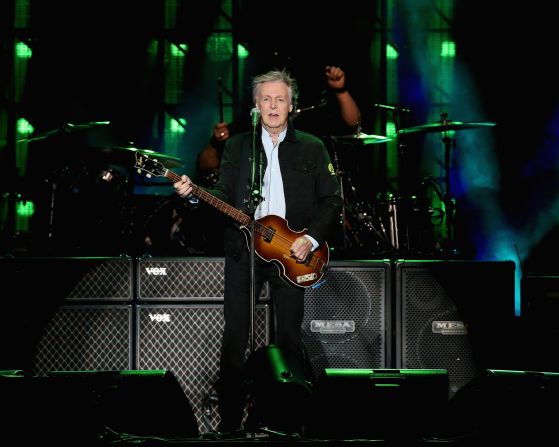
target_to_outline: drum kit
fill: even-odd
[[[432,123],[399,129],[393,138],[384,136],[361,133],[358,129],[356,134],[333,137],[332,157],[340,184],[344,204],[340,219],[341,236],[337,240],[334,250],[343,257],[364,256],[368,257],[451,256],[458,252],[455,239],[455,201],[451,193],[450,171],[451,150],[456,144],[449,132],[472,129],[493,127],[497,124],[493,122],[470,122],[450,121],[446,113],[442,113],[439,121]],[[436,192],[441,204],[439,208],[433,206],[426,194],[400,194],[386,190],[376,193],[373,200],[364,199],[355,186],[350,173],[344,169],[336,143],[359,147],[371,148],[394,141],[399,151],[406,148],[405,137],[414,134],[429,134],[440,133],[444,149],[444,187],[431,176],[423,179],[419,190],[425,192],[425,187],[431,186]],[[434,225],[439,224],[444,220],[445,233],[443,241],[437,240],[434,231]]]
[[[455,226],[454,218],[455,202],[451,194],[450,171],[451,148],[456,145],[450,132],[496,126],[494,122],[462,122],[449,120],[446,114],[441,114],[441,119],[437,122],[399,129],[393,137],[363,133],[359,130],[354,134],[331,137],[331,154],[343,199],[343,206],[337,233],[330,245],[334,250],[334,256],[347,257],[369,257],[435,256],[435,251],[444,254],[454,250]],[[156,159],[169,169],[185,165],[180,158],[148,149],[129,146],[103,145],[99,146],[87,146],[78,158],[96,161],[90,166],[83,167],[83,159],[79,168],[69,163],[52,171],[47,182],[50,186],[49,192],[43,190],[45,209],[43,220],[47,222],[46,241],[49,250],[56,246],[60,237],[73,231],[58,224],[67,217],[59,208],[68,208],[70,212],[76,212],[75,205],[90,202],[87,209],[94,221],[89,227],[93,231],[97,230],[95,219],[112,225],[116,221],[119,228],[114,239],[138,238],[135,234],[140,226],[149,227],[149,223],[155,223],[157,210],[171,207],[174,214],[175,206],[154,206],[151,214],[144,216],[145,225],[137,225],[138,216],[131,217],[131,189],[137,181],[130,179],[136,153],[142,153]],[[361,186],[356,186],[355,173],[345,167],[340,145],[369,150],[393,142],[399,150],[407,145],[401,142],[408,135],[435,134],[440,134],[444,145],[444,179],[439,183],[432,176],[422,180],[422,185],[431,185],[439,197],[441,206],[435,208],[430,199],[423,194],[411,194],[385,190],[373,192],[371,201],[361,194]],[[109,124],[103,121],[80,124],[68,124],[51,131],[39,134],[25,140],[30,142]],[[435,240],[434,225],[440,226],[444,220],[446,233],[442,244]],[[80,190],[79,184],[87,177],[87,197],[78,196],[74,193]],[[99,209],[92,211],[91,199],[100,202]],[[106,217],[106,213],[119,214],[112,217],[112,224]],[[366,173],[365,181],[371,181],[371,173]]]
[[[156,159],[170,169],[184,164],[180,158],[149,149],[123,145],[101,144],[89,144],[86,137],[91,137],[96,141],[102,141],[101,133],[87,133],[89,129],[107,128],[108,120],[78,124],[66,123],[52,130],[33,134],[29,138],[21,139],[17,143],[34,143],[29,148],[26,195],[36,206],[31,222],[32,251],[54,255],[118,255],[131,250],[141,252],[141,248],[134,247],[141,238],[136,233],[142,231],[137,201],[134,192],[139,180],[133,177],[136,154],[140,153]]]

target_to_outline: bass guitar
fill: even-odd
[[[204,201],[238,222],[249,243],[251,235],[250,229],[254,221],[254,229],[255,237],[254,241],[255,253],[264,261],[274,263],[278,268],[281,278],[297,286],[305,288],[313,286],[321,280],[327,268],[329,260],[329,245],[325,242],[314,251],[311,251],[305,260],[299,261],[292,255],[290,249],[294,241],[299,237],[305,234],[306,230],[300,231],[294,231],[290,229],[286,220],[279,216],[271,215],[256,220],[218,198],[199,186],[192,184],[192,195]],[[143,173],[148,177],[155,176],[168,178],[174,183],[181,180],[181,176],[169,170],[160,162],[140,152],[136,152],[136,162],[135,167],[139,173]]]

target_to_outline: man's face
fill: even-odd
[[[265,127],[271,132],[275,131],[279,132],[286,127],[289,113],[292,111],[292,105],[289,96],[289,91],[287,86],[284,82],[278,81],[274,81],[261,84],[257,99],[257,106],[260,111],[262,121]]]

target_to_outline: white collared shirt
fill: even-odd
[[[283,183],[280,167],[278,153],[279,145],[285,138],[287,132],[287,128],[280,133],[276,144],[274,145],[272,138],[268,131],[262,127],[262,143],[267,159],[267,166],[263,177],[262,194],[264,200],[260,203],[255,212],[255,219],[259,219],[271,214],[279,216],[285,219],[286,207]],[[313,250],[318,247],[318,242],[309,235],[304,235],[312,242]]]
[[[278,150],[280,144],[285,138],[287,132],[287,128],[280,133],[276,144],[274,145],[272,138],[267,130],[263,127],[262,132],[262,143],[267,159],[267,166],[263,177],[262,192],[263,200],[256,209],[255,218],[259,219],[270,214],[279,216],[285,219],[286,208],[282,177],[279,163]]]

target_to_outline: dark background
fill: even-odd
[[[455,10],[449,24],[457,49],[456,64],[468,73],[471,84],[463,88],[455,100],[453,119],[468,121],[489,121],[498,123],[491,131],[493,157],[497,163],[494,181],[499,187],[493,192],[509,234],[506,244],[511,253],[517,250],[523,267],[528,270],[556,272],[559,266],[553,251],[558,242],[557,121],[557,68],[553,61],[556,27],[547,2],[538,1],[525,5],[499,5],[475,0],[454,2]],[[152,134],[153,119],[161,109],[161,72],[146,55],[150,38],[167,33],[162,29],[163,13],[160,2],[102,1],[81,3],[59,1],[55,2],[31,2],[32,19],[28,39],[33,51],[20,108],[38,132],[47,131],[67,122],[111,120],[111,131],[90,133],[84,137],[88,146],[136,145],[164,151]],[[346,1],[339,5],[328,6],[321,2],[298,2],[290,0],[278,4],[247,0],[240,2],[235,27],[239,40],[250,52],[247,77],[274,66],[287,66],[300,83],[302,105],[313,104],[323,85],[323,65],[340,65],[347,72],[348,86],[361,108],[366,132],[378,133],[379,112],[371,105],[384,100],[377,68],[371,65],[370,47],[374,28],[380,26],[374,12],[375,2]],[[181,2],[172,36],[189,43],[185,74],[185,103],[189,102],[204,80],[205,42],[219,13],[220,3],[214,0],[200,4]],[[427,124],[432,119],[426,112],[425,97],[414,88],[422,78],[417,66],[411,63],[415,41],[410,24],[426,9],[437,7],[430,2],[401,2],[395,2],[395,42],[400,53],[401,102],[412,110],[408,126]],[[487,217],[482,190],[478,196],[456,189],[460,212],[460,241],[467,256],[484,257],[497,229],[481,223]],[[466,107],[460,114],[460,94],[465,104],[475,94],[483,114],[473,116]],[[206,144],[205,137],[188,143],[183,158],[193,157]],[[417,150],[408,173],[414,180],[422,175],[413,169],[424,155]],[[190,104],[190,109],[216,107],[212,98],[204,103]],[[33,193],[42,185],[25,178],[25,188]],[[213,122],[210,118],[197,132],[209,136]],[[57,155],[45,157],[59,169]],[[375,176],[362,171],[360,182]],[[31,174],[38,172],[36,164],[30,168]],[[482,166],[489,161],[481,158],[478,163]],[[123,184],[119,190],[131,187]]]

